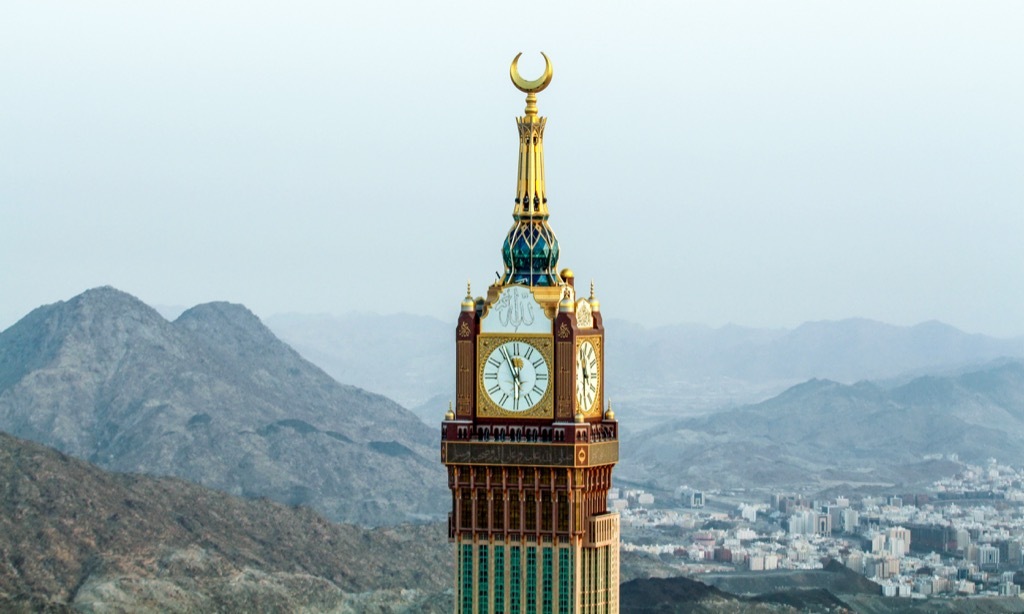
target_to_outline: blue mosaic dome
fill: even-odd
[[[549,225],[541,220],[519,220],[508,233],[502,248],[502,255],[506,271],[502,283],[513,283],[534,286],[554,286],[558,284],[557,267],[559,253],[557,239]]]

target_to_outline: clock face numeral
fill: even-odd
[[[544,397],[550,381],[549,365],[539,350],[528,342],[522,341],[509,341],[492,350],[484,362],[482,373],[483,389],[491,400],[503,410],[513,412],[522,412],[535,407]]]
[[[594,344],[588,340],[583,340],[577,345],[576,366],[576,398],[578,411],[586,413],[593,410],[598,401],[598,394],[600,387],[600,365],[598,355]]]

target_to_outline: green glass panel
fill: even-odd
[[[543,614],[552,614],[553,599],[552,562],[552,548],[544,547],[542,553],[542,610]]]
[[[520,614],[521,584],[522,575],[521,562],[521,551],[519,546],[512,546],[510,549],[510,564],[509,568],[510,578],[510,614]]]
[[[505,555],[503,546],[494,546],[494,614],[505,614],[504,599],[505,577]]]
[[[573,576],[570,561],[570,553],[568,549],[564,548],[559,549],[559,612],[568,612],[570,607],[570,601],[572,593],[572,582]]]
[[[468,614],[473,612],[473,576],[472,572],[473,558],[472,545],[467,544],[462,546],[462,552],[460,558],[460,566],[462,571],[461,594],[461,611]]]
[[[478,570],[477,574],[478,608],[477,610],[479,614],[488,614],[489,581],[488,574],[488,546],[482,545],[478,547]]]
[[[537,611],[537,593],[536,576],[537,566],[536,547],[527,546],[526,585],[526,591],[527,611],[533,613]]]

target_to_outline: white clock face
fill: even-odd
[[[585,413],[591,410],[597,400],[600,387],[600,370],[599,359],[594,345],[589,341],[584,340],[577,345],[576,368],[576,388],[577,406],[579,410]]]
[[[482,372],[482,385],[486,393],[495,404],[507,411],[517,412],[528,410],[541,401],[549,385],[550,378],[548,365],[540,351],[528,342],[522,341],[507,341],[496,348],[486,357]]]

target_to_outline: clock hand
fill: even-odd
[[[500,350],[505,360],[514,379],[518,379],[518,372],[514,364],[505,347],[503,345]]]
[[[509,369],[512,375],[514,388],[514,398],[518,400],[520,387],[519,380],[519,371],[515,366],[505,347],[501,345],[500,350],[508,365],[509,365]]]

